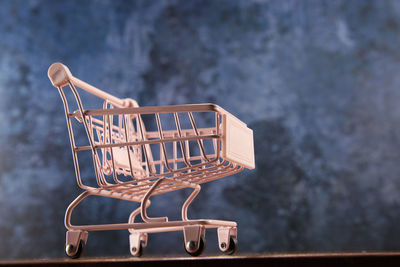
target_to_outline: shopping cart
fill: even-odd
[[[58,90],[63,101],[78,186],[85,191],[70,204],[65,213],[66,239],[66,254],[72,258],[78,258],[87,242],[88,231],[129,229],[130,252],[134,256],[140,256],[147,244],[148,234],[171,231],[184,231],[184,248],[192,256],[200,255],[205,247],[205,228],[217,228],[219,247],[222,252],[232,255],[237,249],[237,222],[207,219],[189,220],[187,214],[189,205],[200,191],[200,184],[240,172],[245,168],[254,169],[253,133],[245,124],[223,109],[213,104],[203,104],[145,107],[139,107],[134,99],[120,99],[98,89],[74,77],[66,66],[56,62],[49,67],[48,75],[52,83]],[[89,225],[71,225],[71,213],[83,199],[91,195],[102,196],[141,203],[139,207],[130,214],[128,223]],[[167,217],[150,218],[146,211],[150,204],[149,197],[177,190],[192,187],[192,192],[182,206],[182,221],[168,221]],[[95,176],[90,183],[82,179],[79,165],[78,154],[85,151],[92,154]],[[84,109],[77,87],[104,100],[102,109]],[[80,146],[74,136],[74,131],[79,127],[81,131],[83,126],[88,138],[87,143]],[[67,102],[72,97],[76,102],[77,111],[69,111],[74,101]],[[143,222],[136,222],[135,218],[140,214]],[[200,128],[198,121],[207,126]]]

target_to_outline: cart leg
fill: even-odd
[[[145,247],[147,247],[148,234],[147,233],[139,232],[135,231],[135,229],[128,229],[130,233],[129,239],[130,243],[130,252],[133,256],[137,257],[141,256],[144,252]],[[135,219],[138,214],[140,213],[142,208],[140,207],[139,207],[133,211],[130,215],[128,222],[130,224],[131,224],[135,223]],[[150,206],[151,202],[150,200],[147,200],[145,208],[146,209]]]
[[[166,222],[168,221],[168,217],[161,217],[151,218],[147,216],[147,212],[146,211],[148,207],[149,203],[148,205],[147,203],[153,192],[157,187],[161,185],[161,184],[164,180],[164,178],[160,178],[162,179],[157,180],[146,193],[143,198],[141,202],[141,216],[144,222],[148,223],[155,222]]]
[[[191,203],[196,197],[200,191],[201,190],[201,186],[197,184],[190,184],[194,190],[193,191],[189,196],[183,205],[182,208],[181,215],[182,213],[182,219],[183,221],[187,221],[188,220],[187,211],[188,213],[188,208]]]
[[[67,255],[71,258],[79,258],[82,253],[87,241],[88,236],[88,232],[76,229],[71,225],[71,217],[73,209],[85,198],[91,194],[88,192],[84,192],[75,199],[69,206],[66,211],[65,216],[65,225],[68,230],[66,234],[66,243],[65,250]]]
[[[130,245],[130,251],[132,255],[132,256],[139,257],[143,254],[144,250],[147,245],[148,234],[135,231],[132,231],[129,237]]]
[[[65,214],[65,220],[64,218],[65,225],[68,230],[78,230],[76,229],[72,229],[74,228],[71,223],[71,218],[72,212],[77,205],[87,197],[91,195],[93,195],[86,191],[79,195],[68,207]]]
[[[129,217],[128,223],[131,224],[135,223],[135,218],[136,220],[137,215],[139,215],[141,211],[141,207],[140,206],[132,212]],[[149,200],[147,200],[146,205],[146,209],[151,205],[151,201]],[[134,229],[128,229],[130,233],[133,233],[134,231]]]
[[[217,229],[218,235],[218,239],[219,247],[222,252],[226,254],[234,254],[237,250],[238,247],[237,242],[237,228],[235,227],[220,227]]]

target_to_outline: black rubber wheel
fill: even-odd
[[[203,237],[201,237],[200,240],[199,248],[195,251],[193,252],[189,252],[186,247],[186,244],[184,244],[184,248],[186,252],[190,255],[195,257],[200,255],[204,252],[206,245],[205,241]]]
[[[141,257],[144,253],[145,248],[144,241],[141,241],[139,246],[139,250],[138,253],[135,254],[134,257]]]
[[[77,251],[74,253],[76,254],[70,255],[66,252],[66,254],[69,258],[73,259],[77,259],[78,258],[82,255],[85,245],[83,241],[84,240],[80,240],[80,241]]]
[[[238,242],[236,237],[231,236],[230,239],[230,243],[229,247],[226,251],[222,252],[227,255],[232,255],[236,253],[238,249]]]

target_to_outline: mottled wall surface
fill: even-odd
[[[239,244],[241,253],[255,253],[317,251],[400,250],[400,163],[400,1],[120,1],[16,1],[0,1],[0,259],[62,257],[65,234],[63,219],[65,208],[80,192],[76,184],[61,99],[47,78],[46,72],[51,63],[59,61],[69,66],[75,75],[117,96],[136,98],[142,106],[211,102],[218,104],[243,120],[254,130],[257,169],[205,185],[198,199],[194,202],[189,215],[193,217],[230,219],[239,221]],[[94,197],[77,210],[73,219],[75,223],[101,223],[126,221],[135,204]],[[86,256],[129,255],[127,231],[89,233]],[[150,235],[147,255],[184,255],[182,232]],[[172,219],[180,217],[178,208],[189,191],[181,191],[155,197],[149,215],[169,215]],[[207,253],[217,255],[216,232],[208,231]],[[89,160],[82,171],[85,176],[95,177]]]

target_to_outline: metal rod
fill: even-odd
[[[132,179],[134,179],[134,177],[132,163],[130,152],[130,146],[128,145],[126,145],[129,162],[129,165]],[[125,140],[127,144],[128,142],[128,138],[127,125],[125,119],[126,121],[126,119],[125,115],[121,115],[124,117],[123,120],[123,126],[125,133]]]
[[[187,166],[190,167],[192,166],[188,160],[186,156],[186,152],[185,145],[184,145],[183,141],[179,141],[180,143],[181,150],[182,156],[183,156],[185,160],[184,161]],[[174,114],[175,122],[178,131],[179,137],[182,140],[182,133],[178,116],[179,115],[175,112]]]
[[[200,135],[194,119],[192,112],[188,112],[189,117],[192,125],[192,127],[195,132],[196,136],[198,136]],[[200,139],[197,141],[200,148],[201,153],[205,160],[209,162],[210,161],[207,156],[205,152],[204,146],[203,145],[203,141]]]
[[[158,180],[153,184],[153,185],[146,193],[141,203],[141,216],[143,220],[144,221],[148,223],[153,222],[167,222],[168,220],[168,218],[167,217],[149,218],[147,215],[146,209],[147,205],[146,203],[152,194],[153,191],[163,182],[163,178],[162,178]]]
[[[159,113],[157,113],[155,114],[157,126],[159,132],[159,136],[161,144],[162,150],[163,153],[166,166],[166,167],[169,171],[173,171],[172,170],[169,165],[167,153],[166,154],[165,142],[161,142],[164,141],[164,137],[162,127],[159,116]],[[161,155],[160,156],[161,158]]]

